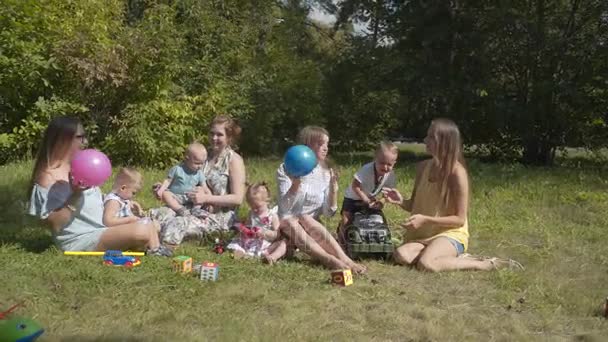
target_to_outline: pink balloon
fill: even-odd
[[[95,149],[85,149],[76,153],[71,163],[71,172],[74,183],[84,187],[100,186],[109,178],[112,172],[111,162],[105,154]]]

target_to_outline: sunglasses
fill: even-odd
[[[79,135],[75,135],[76,140],[77,139],[80,139],[81,143],[85,143],[85,142],[87,138],[85,134],[77,134]]]

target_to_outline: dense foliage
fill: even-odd
[[[528,163],[551,163],[556,149],[566,146],[601,147],[606,145],[608,116],[608,2],[601,0],[453,1],[283,0],[86,0],[3,0],[0,12],[0,163],[31,155],[47,122],[54,116],[68,114],[83,118],[93,145],[109,153],[114,161],[163,167],[179,158],[184,146],[193,139],[204,139],[208,122],[217,113],[228,113],[239,119],[245,130],[239,147],[245,154],[281,152],[302,125],[313,123],[328,127],[337,148],[360,149],[388,135],[421,136],[431,117],[450,116],[460,124],[468,143],[496,157],[521,157]],[[336,15],[338,21],[332,26],[310,20],[309,12],[314,5]]]

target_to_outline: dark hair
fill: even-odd
[[[45,131],[38,150],[31,179],[31,187],[35,183],[41,171],[54,167],[57,167],[56,162],[64,157],[70,148],[73,140],[81,123],[79,119],[71,117],[62,116],[52,119]]]
[[[216,125],[223,125],[228,139],[228,144],[231,145],[235,144],[238,140],[242,131],[241,127],[238,124],[233,118],[227,115],[217,115],[212,121],[210,126],[212,127]]]

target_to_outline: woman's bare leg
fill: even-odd
[[[486,260],[482,260],[470,258],[458,258],[456,249],[448,239],[444,237],[438,237],[430,242],[430,243],[422,252],[417,264],[419,269],[434,272],[458,270],[491,270],[495,268],[490,259]]]
[[[281,239],[272,243],[268,248],[263,254],[264,261],[272,265],[286,254],[287,244],[285,240]]]
[[[410,266],[416,264],[421,253],[426,246],[423,244],[416,242],[409,242],[402,245],[395,250],[393,254],[393,258],[396,263],[401,265]]]
[[[353,260],[349,258],[338,243],[322,224],[309,215],[300,216],[300,222],[308,234],[329,254],[333,255],[346,264],[356,273],[363,273],[367,270],[365,266],[354,262]]]
[[[339,269],[348,268],[347,264],[342,261],[333,255],[326,252],[314,239],[310,237],[300,224],[297,219],[292,217],[293,218],[284,219],[281,223],[280,230],[286,234],[293,243],[302,251],[306,253],[315,259],[318,260],[329,269]]]
[[[153,223],[144,224],[144,223],[137,222],[129,224],[110,227],[101,235],[100,240],[95,250],[102,251],[112,249],[116,250],[141,249],[154,249],[158,248],[160,244],[157,229]]]

